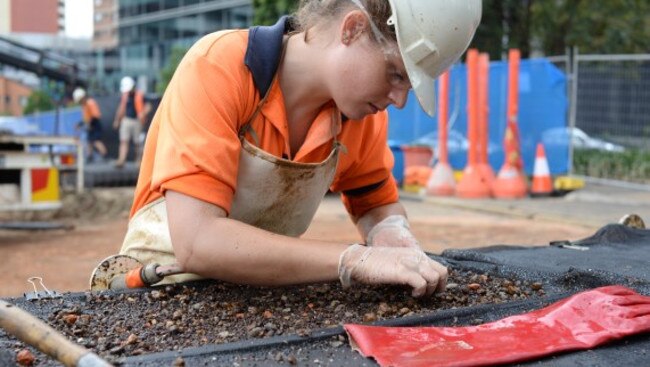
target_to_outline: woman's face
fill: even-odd
[[[330,86],[334,101],[343,114],[352,119],[358,119],[385,109],[391,104],[400,109],[404,106],[411,86],[396,42],[390,42],[381,45],[372,39],[365,33],[350,43],[341,45],[340,53],[336,56],[333,67],[334,71]]]

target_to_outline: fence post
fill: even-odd
[[[570,60],[571,68],[570,66],[571,84],[571,92],[569,100],[569,124],[568,165],[568,175],[570,176],[574,174],[573,160],[574,152],[573,139],[574,131],[576,124],[577,105],[578,99],[577,97],[578,93],[578,76],[579,50],[577,46],[573,46]]]

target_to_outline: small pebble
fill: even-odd
[[[24,366],[32,366],[35,360],[35,358],[33,354],[27,349],[22,349],[17,353],[16,357],[16,361],[19,365]]]

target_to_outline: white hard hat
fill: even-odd
[[[441,74],[460,58],[469,45],[480,22],[482,10],[481,0],[389,0],[391,6],[392,14],[387,22],[395,27],[399,49],[407,71],[411,84],[420,104],[426,113],[433,117],[435,109],[434,79]]]
[[[86,93],[84,89],[79,87],[73,91],[73,92],[72,96],[75,103],[79,103],[83,97],[84,98],[86,95]]]
[[[120,91],[123,93],[129,92],[133,89],[135,85],[135,82],[132,77],[126,76],[121,79],[120,86]]]

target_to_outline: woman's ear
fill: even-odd
[[[369,25],[369,22],[366,15],[362,11],[358,10],[353,10],[346,14],[342,22],[340,33],[341,37],[340,38],[342,43],[346,45],[350,44],[361,36],[365,32]]]

